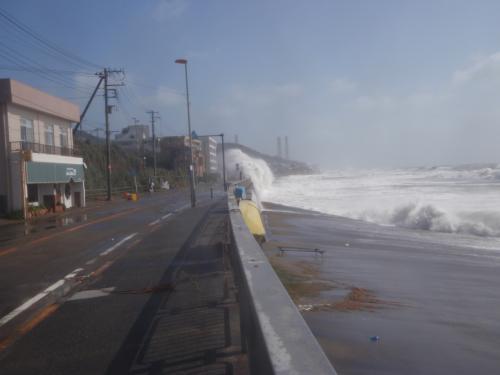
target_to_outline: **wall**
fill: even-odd
[[[232,237],[231,259],[235,273],[238,289],[238,299],[240,306],[242,345],[248,353],[250,367],[253,374],[326,374],[335,375],[336,372],[273,269],[264,253],[246,226],[234,199],[230,198],[228,202]]]
[[[8,200],[10,179],[8,161],[8,145],[7,138],[8,140],[7,125],[7,109],[6,104],[0,103],[0,214],[7,213],[9,205]]]
[[[14,154],[9,154],[9,162],[11,174],[10,173],[11,190],[11,194],[8,198],[9,207],[9,211],[14,211],[23,209],[23,190],[21,184],[21,155],[18,153]]]
[[[73,140],[71,128],[71,124],[69,121],[21,107],[14,104],[7,104],[8,112],[9,142],[16,142],[21,141],[21,117],[33,120],[34,128],[34,143],[45,144],[45,124],[49,124],[54,125],[54,146],[61,147],[60,138],[60,130],[62,127],[67,129],[68,137],[68,147],[73,148]]]

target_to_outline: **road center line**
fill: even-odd
[[[136,236],[138,233],[136,232],[124,238],[106,250],[100,253],[100,256],[106,256],[124,243],[129,240]]]
[[[0,321],[0,326],[2,326],[33,305],[64,284],[66,280],[62,279],[56,282],[47,288],[42,292],[39,293],[3,317]]]
[[[173,213],[169,213],[161,217],[161,220],[164,220],[173,215],[171,214]]]
[[[158,219],[148,224],[149,226],[153,226],[159,223],[160,221],[160,219]]]
[[[51,293],[65,284],[66,280],[75,277],[79,272],[83,271],[83,268],[77,268],[62,279],[59,280],[54,283],[41,292],[37,294],[0,319],[0,327],[4,325],[29,308],[47,296]],[[110,253],[127,241],[135,237],[138,233],[136,232],[124,238],[120,241],[100,254],[102,257]]]

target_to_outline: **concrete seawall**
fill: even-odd
[[[246,226],[235,200],[230,197],[228,202],[232,241],[232,260],[239,292],[239,297],[241,320],[242,346],[248,352],[251,371],[256,374],[336,374],[335,370],[285,289],[259,245]]]

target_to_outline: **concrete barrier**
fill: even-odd
[[[337,374],[279,279],[262,250],[246,226],[234,199],[229,198],[229,206],[232,241],[232,261],[235,272],[238,289],[238,298],[240,306],[240,319],[243,349],[248,355],[252,374]]]

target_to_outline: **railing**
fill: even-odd
[[[279,279],[262,250],[248,229],[234,200],[230,197],[229,202],[230,220],[232,240],[232,261],[239,293],[241,335],[243,348],[248,354],[252,374],[337,374]]]
[[[104,199],[107,195],[107,188],[103,188],[87,189],[86,192],[86,200],[99,200]],[[112,187],[112,195],[116,196],[126,192],[130,193],[135,192],[135,186],[122,186],[118,187]],[[142,193],[142,192],[146,191],[146,186],[138,185],[138,191]]]
[[[66,147],[61,147],[50,145],[31,142],[23,141],[18,141],[16,142],[10,142],[10,152],[23,151],[32,151],[32,152],[49,154],[69,156],[82,156],[78,149]]]

